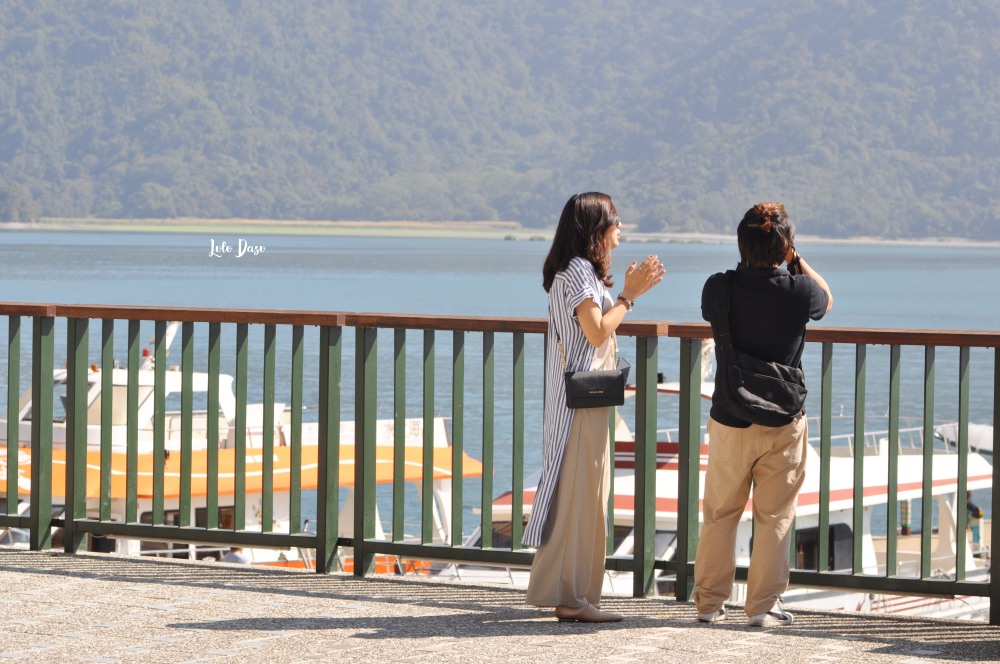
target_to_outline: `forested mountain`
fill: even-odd
[[[712,0],[690,3],[541,0],[500,2],[280,0],[4,0],[0,10],[0,220],[46,217],[224,217],[353,220],[516,220],[528,226],[552,225],[565,199],[575,191],[601,189],[617,199],[624,219],[646,230],[730,231],[744,209],[757,200],[782,200],[804,233],[839,236],[1000,238],[1000,54],[1000,5],[969,0],[818,0],[793,3]]]

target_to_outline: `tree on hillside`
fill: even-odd
[[[0,182],[0,222],[26,222],[33,223],[39,219],[41,209],[39,205],[33,198],[29,190],[23,185],[18,183]]]

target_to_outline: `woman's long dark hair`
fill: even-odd
[[[608,288],[614,284],[608,272],[610,265],[610,255],[605,239],[608,231],[619,222],[618,213],[610,197],[603,193],[589,192],[574,195],[565,205],[555,232],[552,246],[543,266],[543,287],[546,292],[550,290],[556,274],[566,269],[572,257],[581,257],[592,263],[598,276]]]

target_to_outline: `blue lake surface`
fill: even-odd
[[[256,235],[246,237],[190,234],[0,231],[0,259],[5,267],[0,296],[4,301],[363,311],[467,315],[545,316],[546,300],[541,285],[541,266],[550,245],[546,242],[463,239],[431,239]],[[815,244],[799,241],[799,250],[830,283],[837,303],[823,325],[935,329],[1000,330],[1000,296],[995,285],[1000,277],[1000,247]],[[613,273],[620,285],[627,262],[655,252],[668,267],[666,282],[640,300],[632,318],[701,321],[699,306],[702,285],[709,274],[731,268],[739,260],[735,243],[623,243],[614,255]],[[210,257],[210,243],[226,242],[236,248],[240,239],[266,249],[257,255]]]
[[[431,239],[256,235],[243,237],[194,234],[43,232],[0,232],[0,259],[5,267],[0,301],[111,304],[498,316],[545,317],[547,305],[540,272],[549,242],[466,239]],[[996,247],[817,244],[799,241],[799,249],[832,285],[836,307],[818,324],[905,329],[1000,330],[1000,249]],[[628,262],[655,252],[669,268],[665,282],[639,300],[630,318],[700,322],[700,292],[707,275],[735,266],[738,255],[735,243],[625,243],[615,252],[613,272],[619,285]],[[242,241],[265,249],[260,254],[210,256],[212,247],[224,242],[237,249]],[[904,349],[904,367],[917,373],[904,376],[904,386],[921,380],[919,349]],[[992,413],[992,396],[981,389],[973,392],[973,419]],[[676,369],[675,344],[665,342],[661,369],[671,376]],[[946,380],[956,362],[946,348],[938,353],[939,373]],[[993,355],[975,349],[972,360],[985,376]],[[810,346],[805,357],[807,374],[818,373],[818,348]],[[838,346],[837,367],[853,365],[852,349]],[[882,363],[879,347],[871,348],[869,363],[874,369]],[[835,404],[850,396],[837,395]]]
[[[541,287],[541,268],[549,242],[472,239],[433,239],[260,235],[0,231],[0,260],[4,266],[0,301],[372,312],[482,316],[545,317],[547,299]],[[835,307],[820,324],[901,329],[1000,330],[1000,247],[983,246],[809,243],[805,238],[798,243],[800,252],[828,280],[835,297]],[[625,243],[614,254],[613,274],[619,285],[629,261],[657,253],[669,270],[664,284],[640,299],[629,318],[700,322],[700,291],[708,275],[733,267],[739,258],[735,243]],[[993,397],[993,351],[973,349],[970,419],[991,424]],[[920,415],[922,405],[923,349],[903,349],[903,414]],[[466,435],[468,452],[476,456],[480,423],[476,406],[478,341],[468,341]],[[874,417],[885,412],[886,349],[874,346],[868,350],[869,391],[866,412]],[[849,406],[853,400],[854,349],[837,347],[834,403]],[[439,334],[437,412],[449,415],[451,336]],[[936,357],[936,384],[942,395],[957,391],[957,353],[943,348]],[[407,372],[412,387],[406,408],[416,416],[420,411],[420,337],[411,332],[412,341]],[[529,474],[539,463],[540,408],[528,408],[525,466]],[[391,417],[391,352],[380,355],[380,417]],[[530,366],[541,362],[541,341],[529,339],[527,400],[540,400],[540,381],[533,380]],[[496,408],[498,442],[510,436],[510,401],[498,396]],[[676,342],[661,341],[661,371],[676,376]],[[498,334],[497,385],[509,380],[505,341]],[[509,460],[498,457],[495,484],[498,492],[510,486]],[[819,374],[818,348],[810,347],[804,359],[807,373],[815,382]],[[676,419],[676,404],[660,403],[660,426],[670,426]],[[953,399],[940,398],[935,414],[942,419],[955,418]],[[352,382],[345,377],[343,403],[347,418],[353,405]],[[287,350],[278,346],[279,382],[286,373]],[[352,335],[345,335],[345,371],[351,371]],[[315,391],[316,376],[307,366],[306,398]],[[265,249],[237,257],[242,242]],[[808,401],[810,412],[819,412],[817,388]],[[224,241],[234,251],[212,256]],[[57,337],[57,362],[64,343],[64,337]],[[392,340],[380,341],[390,352]],[[251,395],[258,393],[251,375]]]

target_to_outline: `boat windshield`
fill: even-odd
[[[112,385],[112,403],[111,424],[123,426],[127,423],[127,397],[128,387],[124,385]],[[102,392],[97,382],[88,382],[87,425],[101,425]],[[67,384],[66,380],[56,380],[53,384],[55,395],[59,398],[53,401],[53,422],[65,422],[68,403]],[[137,385],[138,402],[137,410],[141,408],[153,393],[153,386],[149,385]],[[32,407],[29,406],[21,420],[25,421],[32,421]],[[30,402],[30,389],[26,396]]]

